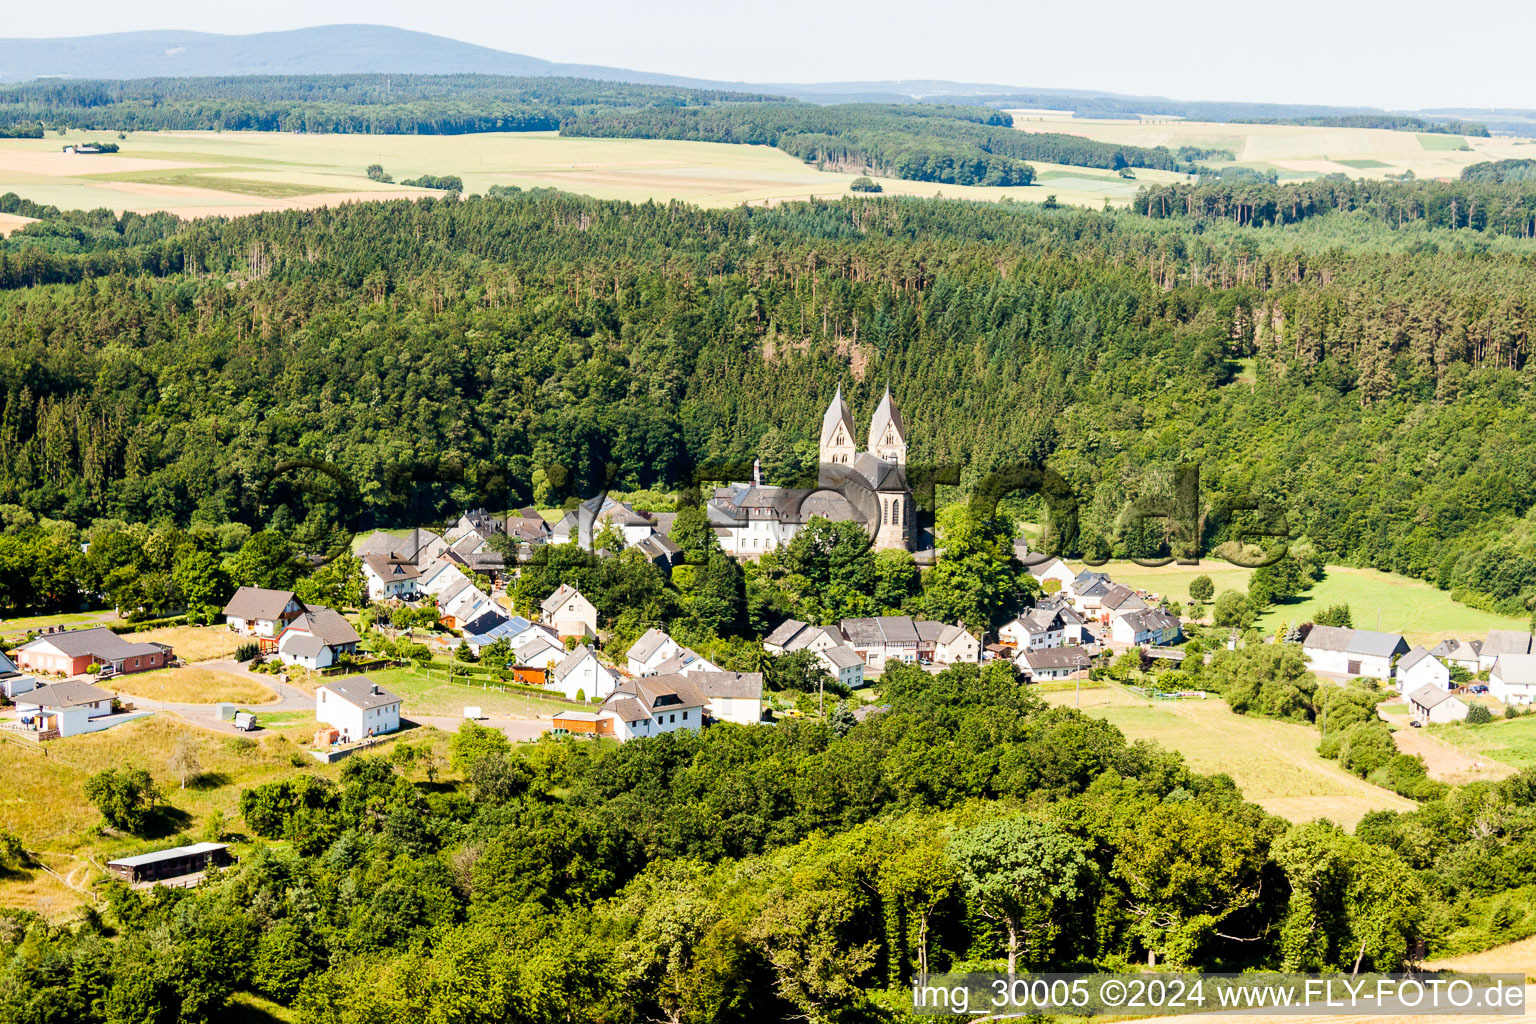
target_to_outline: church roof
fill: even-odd
[[[819,444],[824,448],[832,445],[838,423],[843,424],[850,444],[855,436],[851,412],[841,393],[840,385],[833,399],[824,414]]]
[[[871,421],[868,446],[871,450],[880,445],[887,426],[893,426],[899,440],[905,441],[905,427],[900,413],[888,388],[887,389]]]

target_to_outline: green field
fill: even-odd
[[[1442,638],[1481,639],[1489,629],[1528,629],[1528,620],[1497,615],[1459,604],[1448,594],[1422,581],[1369,569],[1329,566],[1323,579],[1296,602],[1274,606],[1258,618],[1257,627],[1266,633],[1277,629],[1282,622],[1292,624],[1307,621],[1323,608],[1342,603],[1350,605],[1355,627],[1403,633],[1410,643],[1431,646]],[[1227,589],[1245,592],[1251,571],[1214,558],[1195,567],[1174,565],[1151,569],[1128,562],[1111,562],[1097,569],[1132,587],[1187,602],[1189,581],[1201,574],[1211,576],[1218,595]],[[1080,563],[1071,563],[1074,570],[1084,568]]]
[[[1300,822],[1324,816],[1350,828],[1366,813],[1379,809],[1406,810],[1414,806],[1411,801],[1361,780],[1317,755],[1318,731],[1308,726],[1233,714],[1221,699],[1151,702],[1119,687],[1084,690],[1079,701],[1082,712],[1108,720],[1133,740],[1146,739],[1182,754],[1192,769],[1204,773],[1226,773],[1234,779],[1245,798],[1284,818]],[[1079,698],[1071,691],[1042,692],[1042,697],[1053,704],[1073,706]]]
[[[1496,719],[1500,709],[1494,707],[1496,720],[1489,724],[1474,726],[1461,724],[1432,726],[1429,734],[1469,754],[1482,754],[1515,768],[1536,767],[1536,716],[1525,716],[1509,720]]]
[[[499,691],[493,687],[499,685],[484,676],[455,675],[451,683],[442,667],[435,668],[429,672],[412,667],[391,669],[369,673],[369,678],[403,699],[402,712],[408,716],[412,714],[461,717],[465,706],[480,706],[486,716],[532,718],[567,710],[577,709],[577,705],[561,700],[552,700],[513,690]]]
[[[1435,133],[1417,133],[1417,139],[1424,150],[1434,152],[1455,151],[1467,148],[1468,141],[1464,136]]]

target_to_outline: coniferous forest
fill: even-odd
[[[761,457],[768,477],[794,476],[838,385],[862,419],[889,385],[906,418],[912,467],[962,466],[952,500],[1004,466],[1049,464],[1077,493],[1081,527],[1065,554],[1137,554],[1148,541],[1133,504],[1169,495],[1179,464],[1201,467],[1204,552],[1238,536],[1244,503],[1281,513],[1322,559],[1406,573],[1520,615],[1536,595],[1536,436],[1533,432],[1534,243],[1487,220],[1390,219],[1369,203],[1334,204],[1305,218],[1197,216],[869,197],[721,211],[500,189],[494,195],[386,202],[204,221],[57,211],[0,198],[37,219],[0,247],[0,606],[54,607],[75,591],[52,557],[75,559],[80,545],[51,540],[96,525],[87,563],[138,553],[146,566],[195,537],[228,529],[253,567],[274,539],[441,521],[467,507],[557,506],[598,491],[679,490]],[[0,1019],[21,1024],[220,1021],[232,993],[258,993],[314,1024],[907,1020],[914,976],[1016,961],[1021,968],[1381,969],[1529,934],[1536,775],[1447,788],[1413,778],[1414,810],[1368,814],[1351,834],[1327,822],[1293,825],[1245,801],[1232,783],[1069,708],[1048,708],[1005,663],[884,673],[880,713],[673,734],[618,746],[549,741],[517,749],[472,723],[455,735],[447,767],[411,754],[349,757],[335,782],[302,767],[243,792],[240,809],[253,851],[196,890],[104,888],[106,909],[68,927],[0,911]],[[1360,775],[1394,766],[1369,695],[1315,685],[1289,646],[1255,644],[1189,668],[1234,705],[1308,720],[1335,704],[1325,742]],[[646,609],[663,600],[626,562],[546,546],[525,571],[526,590],[583,574],[606,608]],[[830,593],[834,571],[765,559],[768,568]],[[731,624],[737,652],[758,651],[765,611]],[[706,557],[703,573],[750,595],[733,561]],[[293,549],[283,547],[269,582],[295,586]],[[1514,205],[1519,184],[1466,183],[1500,197]],[[999,886],[999,874],[1041,878],[1049,884]],[[23,857],[0,843],[0,872]]]

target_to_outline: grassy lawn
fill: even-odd
[[[131,642],[154,642],[168,644],[184,662],[194,662],[232,658],[238,646],[246,640],[222,625],[207,626],[184,626],[164,628],[126,635]]]
[[[108,609],[75,613],[55,613],[8,619],[0,619],[0,637],[20,637],[31,630],[55,626],[77,626],[114,621],[117,617],[115,611]]]
[[[1489,724],[1473,726],[1462,724],[1431,726],[1428,731],[1432,737],[1442,740],[1467,753],[1485,755],[1516,768],[1536,767],[1536,716],[1524,716],[1509,720],[1497,719]],[[1501,713],[1495,708],[1495,716]]]
[[[294,757],[314,732],[311,713],[286,726],[268,715],[263,723],[272,726],[249,737],[218,734],[167,715],[158,715],[101,732],[40,744],[0,734],[0,776],[8,781],[0,801],[0,830],[12,832],[53,872],[38,870],[0,880],[0,905],[36,910],[52,920],[67,919],[88,896],[90,884],[102,876],[104,863],[113,858],[200,840],[212,815],[222,815],[227,835],[234,836],[237,855],[247,841],[237,808],[242,789],[303,771],[335,778],[345,762],[323,767],[300,753],[303,769],[294,766]],[[163,789],[168,810],[158,818],[158,835],[149,838],[102,833],[99,814],[83,797],[84,782],[104,768],[146,768]],[[173,751],[180,742],[190,743],[200,765],[201,775],[184,789],[168,765]],[[446,750],[447,736],[435,730],[421,729],[405,733],[414,744],[427,739]]]
[[[429,672],[412,667],[391,669],[369,673],[369,678],[403,699],[402,712],[407,713],[460,717],[465,706],[479,706],[486,716],[529,718],[580,708],[568,702],[546,699],[519,691],[499,691],[493,687],[498,685],[485,677],[455,675],[450,683],[444,669],[434,669]]]
[[[1403,633],[1411,644],[1430,646],[1444,638],[1482,639],[1489,629],[1528,629],[1529,621],[1489,613],[1460,604],[1447,593],[1419,580],[1369,569],[1330,566],[1323,579],[1296,602],[1274,606],[1258,618],[1257,627],[1264,632],[1272,632],[1283,622],[1294,624],[1306,621],[1325,607],[1342,603],[1350,605],[1356,628],[1377,629]],[[1151,569],[1126,561],[1115,561],[1096,568],[1118,582],[1187,603],[1189,582],[1199,575],[1210,575],[1218,595],[1227,590],[1246,592],[1251,570],[1212,558],[1194,566],[1171,565]],[[1085,568],[1081,563],[1071,563],[1074,570]]]
[[[1227,773],[1238,784],[1246,799],[1294,822],[1326,817],[1350,828],[1367,812],[1380,809],[1407,810],[1415,806],[1411,801],[1369,784],[1315,754],[1319,734],[1311,727],[1233,714],[1221,699],[1150,702],[1118,687],[1082,691],[1081,711],[1115,724],[1130,740],[1147,739],[1182,754],[1192,769],[1204,773]],[[1042,697],[1054,704],[1072,706],[1076,698],[1072,691],[1043,692]]]
[[[103,682],[104,687],[123,696],[144,698],[172,703],[205,704],[228,702],[253,706],[275,702],[280,698],[274,690],[247,678],[203,668],[185,667],[148,672],[126,674]]]

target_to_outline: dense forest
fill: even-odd
[[[1508,183],[1536,181],[1536,159],[1506,159],[1495,161],[1488,161],[1471,165],[1463,169],[1459,179],[1465,182],[1494,183]]]
[[[1414,812],[1370,814],[1352,835],[1324,821],[1292,826],[1243,801],[1227,777],[1194,775],[1179,758],[1069,709],[1048,709],[999,664],[953,668],[938,676],[900,666],[884,677],[885,710],[860,723],[844,708],[825,720],[754,728],[724,725],[611,747],[553,741],[511,750],[499,732],[466,724],[451,742],[448,763],[430,742],[397,741],[391,755],[349,757],[336,782],[301,771],[242,793],[243,822],[264,844],[198,889],[105,887],[106,908],[72,927],[49,927],[19,911],[0,910],[0,1017],[15,1024],[218,1021],[232,992],[255,992],[291,1006],[304,1024],[490,1024],[494,1022],[870,1022],[909,1019],[912,978],[953,969],[1112,969],[1150,962],[1176,968],[1399,969],[1422,938],[1433,953],[1455,948],[1470,927],[1485,941],[1525,925],[1536,781],[1529,772],[1500,784],[1471,784]],[[248,742],[254,759],[291,754]]]
[[[806,105],[743,104],[684,109],[632,109],[577,119],[561,128],[564,135],[680,139],[775,146],[807,162],[910,179],[981,185],[1024,185],[1033,180],[1033,170],[1023,161],[1034,160],[1061,164],[1110,168],[1137,167],[1192,172],[1198,168],[1167,149],[1112,145],[1065,134],[1016,131],[1008,114],[982,107],[858,104],[818,107]]]
[[[1210,182],[1143,185],[1131,206],[1137,213],[1154,218],[1174,218],[1202,223],[1217,221],[1252,227],[1293,224],[1314,217],[1357,210],[1386,227],[1397,228],[1417,222],[1435,228],[1465,229],[1526,239],[1536,237],[1536,190],[1516,174],[1508,179],[1515,184],[1499,184],[1484,176],[1453,182],[1429,181],[1391,182],[1334,175],[1295,184]]]
[[[1283,117],[1235,117],[1230,120],[1240,123],[1287,125],[1391,130],[1482,137],[1490,137],[1488,126],[1482,124],[1452,119],[1427,120],[1418,116],[1376,113],[1370,114],[1295,116]]]
[[[1075,552],[1128,552],[1147,541],[1128,514],[1134,499],[1167,493],[1174,464],[1202,465],[1206,550],[1236,535],[1239,505],[1253,496],[1287,512],[1291,530],[1335,560],[1405,573],[1521,614],[1536,591],[1536,444],[1528,431],[1535,305],[1530,250],[1455,249],[1459,231],[1392,232],[1354,212],[1269,230],[1077,210],[876,198],[717,211],[532,192],[493,198],[382,203],[186,224],[170,236],[130,246],[104,225],[105,245],[91,251],[49,252],[54,235],[0,254],[0,446],[0,500],[55,519],[267,524],[281,506],[295,523],[313,516],[359,528],[440,519],[464,505],[554,504],[601,489],[669,488],[707,474],[734,475],[765,451],[771,471],[789,444],[812,440],[827,398],[840,382],[862,417],[889,381],[911,427],[914,464],[964,464],[964,490],[996,466],[1046,459],[1080,496]]]
[[[340,75],[336,76],[245,76],[219,79],[179,78],[122,81],[50,80],[0,87],[0,123],[45,124],[51,128],[138,130],[252,130],[327,133],[428,134],[553,130],[583,112],[635,106],[685,106],[727,102],[762,102],[769,96],[564,78],[515,78],[491,76]]]

